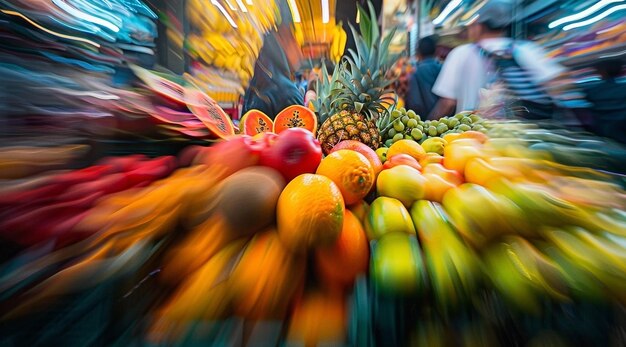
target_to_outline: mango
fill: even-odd
[[[506,234],[522,233],[532,237],[533,231],[520,207],[503,195],[497,194],[485,188],[475,184],[467,183],[450,190],[444,195],[442,203],[451,221],[465,239],[479,249],[499,235]]]
[[[384,295],[398,296],[411,295],[416,295],[424,291],[426,275],[419,245],[415,236],[399,232],[391,232],[383,236],[374,246],[371,261],[371,268],[374,285],[378,292]]]
[[[377,189],[380,196],[395,198],[399,200],[408,208],[415,201],[423,199],[425,195],[426,178],[416,169],[405,165],[399,165],[383,171],[379,174],[377,181]]]
[[[386,197],[379,197],[371,203],[365,226],[366,232],[369,240],[377,239],[385,234],[393,232],[415,234],[415,228],[410,215],[407,209],[399,200]]]
[[[421,145],[427,153],[436,153],[440,155],[444,155],[444,149],[448,142],[444,139],[439,137],[431,137],[424,141]]]

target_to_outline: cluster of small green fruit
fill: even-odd
[[[403,108],[392,110],[391,115],[392,127],[383,135],[385,145],[389,147],[392,144],[403,139],[410,139],[421,143],[430,137],[442,137],[449,133],[459,133],[471,130],[483,132],[488,132],[483,119],[479,116],[470,112],[462,112],[451,117],[443,117],[437,120],[428,120],[424,121],[412,110],[407,110]]]

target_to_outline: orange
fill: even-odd
[[[360,153],[366,157],[374,169],[375,174],[378,175],[383,168],[383,165],[380,158],[376,152],[368,146],[358,141],[354,140],[343,140],[335,145],[331,151],[331,153],[342,149],[346,149],[356,151]]]
[[[348,207],[351,212],[359,219],[362,223],[365,219],[369,210],[369,206],[367,202],[363,200],[349,206]]]
[[[364,198],[368,193],[374,184],[376,178],[374,170],[367,158],[358,152],[351,150],[341,150],[331,153],[322,160],[318,168],[316,173],[330,178],[339,188],[347,205],[353,204]]]
[[[288,345],[306,346],[339,345],[343,345],[347,328],[347,320],[346,299],[341,293],[331,292],[313,291],[305,294],[301,301],[297,302],[290,322],[287,337]]]
[[[408,154],[419,162],[425,155],[426,157],[426,152],[419,143],[412,140],[404,139],[396,142],[391,146],[387,152],[387,159],[388,159],[397,154]]]
[[[238,258],[230,276],[230,294],[232,298],[233,310],[236,315],[250,319],[284,319],[292,299],[296,297],[304,284],[306,258],[302,256],[296,256],[281,243],[275,231],[271,227],[264,232],[256,234],[248,243]]]
[[[341,192],[335,183],[330,179],[324,176],[315,174],[303,174],[293,179],[285,188],[278,199],[277,210],[277,226],[279,237],[286,247],[292,251],[298,253],[303,252],[310,248],[333,244],[339,236],[342,229],[345,206]]]
[[[367,237],[363,227],[359,220],[351,211],[346,209],[341,234],[334,244],[328,247],[319,248],[316,252],[315,257],[316,268],[319,276],[322,281],[332,288],[342,288],[351,286],[358,275],[366,272],[368,267],[369,259],[369,245]]]

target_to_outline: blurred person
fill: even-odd
[[[275,36],[275,32],[270,32],[266,37],[255,66],[254,76],[244,96],[243,114],[252,109],[256,109],[262,111],[272,119],[282,110],[288,106],[293,105],[301,105],[303,101],[303,96],[301,92],[294,82],[290,78],[290,68],[286,57],[281,45]]]
[[[308,82],[308,89],[305,94],[304,99],[304,105],[310,108],[312,107],[311,104],[315,99],[316,101],[317,95],[316,91],[317,89],[317,79],[313,79]]]
[[[601,78],[600,82],[593,82],[584,87],[587,99],[592,105],[589,109],[592,119],[591,130],[598,135],[612,139],[622,143],[626,143],[626,83],[617,81],[624,68],[624,61],[617,59],[601,60],[594,66]]]
[[[439,97],[431,91],[441,70],[441,64],[435,57],[437,42],[435,36],[428,36],[419,40],[418,45],[418,61],[416,65],[415,70],[410,76],[405,100],[406,108],[413,110],[419,115],[428,116],[435,106]]]
[[[292,105],[303,105],[304,95],[291,78],[293,71],[297,71],[296,63],[300,60],[299,54],[300,52],[289,23],[291,14],[286,2],[280,2],[280,15],[283,20],[282,24],[278,26],[277,30],[268,32],[264,38],[264,42],[254,67],[254,75],[244,95],[242,114],[252,109],[257,109],[263,112],[272,119],[283,109]]]
[[[511,110],[515,109],[508,101],[504,103],[494,102],[494,100],[510,97],[516,104],[523,106],[516,108],[526,110],[522,116],[537,119],[552,117],[554,110],[554,102],[546,86],[564,71],[562,67],[549,59],[541,48],[531,42],[514,40],[508,37],[513,19],[514,3],[510,0],[490,0],[483,5],[470,20],[467,25],[469,39],[472,43],[459,46],[451,51],[447,57],[432,90],[440,98],[430,117],[435,118],[466,110],[488,109],[492,111]]]

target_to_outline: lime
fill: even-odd
[[[472,122],[471,118],[467,117],[464,117],[460,120],[461,124],[471,125],[472,123]]]
[[[411,135],[414,140],[418,141],[422,139],[423,135],[423,134],[422,130],[418,129],[419,128],[415,128],[411,131]]]
[[[400,133],[396,134],[395,135],[392,140],[393,140],[394,143],[403,139],[404,139],[404,135]]]
[[[449,128],[454,128],[460,124],[459,120],[455,118],[452,118],[448,120],[448,124],[447,124]]]
[[[409,119],[408,123],[407,121],[407,125],[409,128],[413,128],[417,127],[418,123],[416,119]]]
[[[448,126],[446,124],[442,123],[440,123],[437,127],[437,131],[440,135],[448,130]]]
[[[390,147],[393,143],[393,140],[391,139],[389,139],[385,141],[385,145],[386,147]]]
[[[478,122],[482,120],[481,117],[475,114],[470,115],[470,117],[473,123],[474,123]]]
[[[428,134],[431,136],[437,136],[438,132],[436,127],[434,126],[430,126],[428,130]]]
[[[459,125],[457,129],[461,131],[462,132],[471,130],[471,127],[469,125],[465,124],[460,124],[462,125]]]
[[[405,125],[403,123],[399,122],[394,122],[393,128],[398,132],[400,132],[404,130],[405,129]]]
[[[408,116],[404,115],[401,119],[402,123],[406,125],[410,119]]]
[[[396,119],[401,117],[402,115],[401,111],[395,110],[391,112],[391,118],[395,120]]]
[[[396,130],[392,128],[391,130],[390,128],[387,134],[388,139],[389,138],[393,138],[397,132],[396,131]]]

